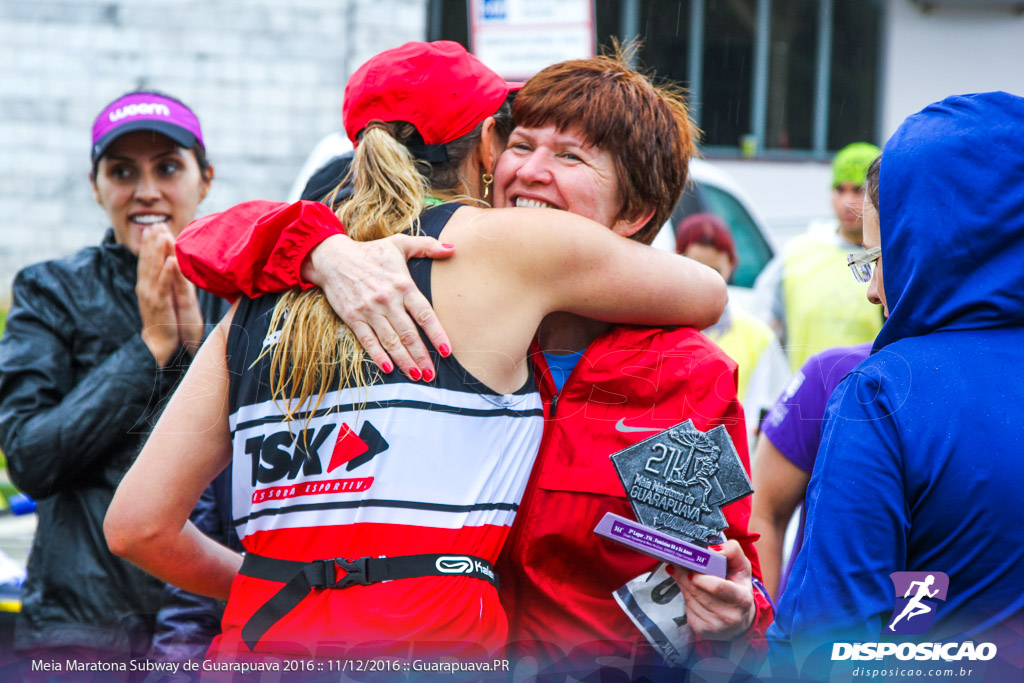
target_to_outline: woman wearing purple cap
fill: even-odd
[[[101,244],[62,259],[32,265],[19,272],[13,284],[13,303],[0,348],[0,439],[14,484],[38,501],[38,529],[33,544],[15,637],[17,651],[61,658],[116,660],[148,651],[163,584],[110,553],[102,537],[102,522],[115,488],[137,454],[160,409],[191,360],[204,335],[205,322],[218,320],[226,303],[214,297],[200,297],[179,271],[173,250],[175,235],[191,221],[210,187],[214,171],[207,160],[198,119],[188,107],[172,98],[153,92],[134,92],[118,98],[102,111],[93,125],[90,178],[96,200],[112,223]]]
[[[338,657],[363,644],[373,653],[482,657],[504,647],[508,623],[498,597],[493,567],[525,489],[543,428],[544,412],[527,354],[539,322],[556,309],[633,323],[708,324],[721,313],[725,283],[705,266],[639,245],[578,215],[547,209],[486,210],[495,165],[511,128],[508,84],[455,43],[409,43],[373,58],[353,75],[345,92],[345,126],[356,142],[352,197],[337,210],[352,239],[374,239],[408,230],[460,245],[448,261],[412,260],[414,287],[432,302],[452,342],[438,351],[428,375],[379,372],[318,290],[241,299],[228,323],[212,334],[111,505],[105,527],[112,550],[163,578],[194,591],[228,598],[222,635],[211,651],[219,657],[248,657],[268,653]],[[188,510],[211,477],[229,462],[233,464],[234,520],[246,550],[245,558],[214,545],[185,523]],[[332,213],[321,204],[308,210]]]

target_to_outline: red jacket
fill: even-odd
[[[539,455],[513,529],[499,561],[502,599],[510,616],[510,641],[539,641],[567,652],[582,644],[609,640],[612,654],[625,654],[644,639],[611,597],[614,590],[655,566],[654,560],[593,534],[594,527],[607,510],[632,518],[628,500],[607,456],[652,435],[651,431],[621,431],[617,426],[665,429],[690,418],[701,431],[725,424],[749,473],[749,464],[742,409],[736,397],[736,364],[702,334],[688,327],[668,330],[620,326],[591,343],[557,398],[542,353],[534,354],[542,393],[550,411]],[[229,299],[241,290],[251,297],[301,284],[299,273],[302,258],[321,240],[343,231],[334,214],[324,205],[304,201],[290,206],[271,202],[250,202],[194,222],[178,237],[176,249],[180,268],[197,286]],[[723,508],[730,525],[725,535],[740,542],[758,580],[761,574],[752,534],[748,532],[750,497]],[[756,615],[748,637],[758,649],[773,613],[767,599],[755,589]],[[715,654],[713,643],[698,643],[699,653]]]
[[[279,292],[298,286],[308,290],[312,285],[301,280],[300,271],[302,262],[310,250],[326,238],[344,232],[340,223],[328,207],[317,202],[304,201],[291,204],[259,200],[254,200],[237,205],[223,212],[212,214],[194,221],[179,234],[176,241],[176,250],[180,270],[199,288],[232,301],[241,293],[253,299],[263,294]]]
[[[624,488],[607,456],[653,435],[651,431],[625,431],[642,428],[663,430],[690,418],[701,432],[723,424],[732,438],[748,473],[749,465],[742,409],[736,398],[736,364],[702,334],[690,328],[662,329],[617,326],[591,343],[557,396],[542,354],[534,355],[542,395],[550,410],[539,455],[511,533],[498,564],[502,595],[510,620],[510,641],[539,642],[568,654],[575,648],[602,640],[620,643],[602,652],[625,657],[643,637],[612,598],[612,592],[636,576],[652,571],[657,561],[592,533],[594,528],[607,511],[634,519]],[[753,535],[747,531],[751,504],[749,496],[722,509],[730,525],[725,534],[740,543],[751,562],[754,577],[761,576]],[[763,635],[773,616],[768,600],[755,589],[757,613],[749,635],[762,650]],[[715,649],[709,645],[697,645],[702,651]]]

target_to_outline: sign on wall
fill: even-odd
[[[589,57],[595,54],[594,6],[592,0],[469,0],[470,50],[492,69],[508,80],[525,80],[548,65],[564,60]]]

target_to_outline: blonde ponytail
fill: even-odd
[[[353,195],[338,209],[337,214],[349,236],[357,241],[368,241],[382,238],[404,231],[418,232],[418,218],[430,189],[427,180],[418,168],[407,147],[399,142],[383,126],[371,124],[364,132],[354,157],[350,172],[353,180]]]
[[[270,366],[272,396],[284,413],[284,420],[293,420],[301,408],[311,420],[323,397],[338,381],[342,387],[365,386],[373,380],[365,371],[365,352],[353,333],[337,316],[321,290],[293,291],[281,295],[272,315],[269,331],[281,330],[278,341],[273,347]],[[375,240],[405,231],[419,233],[419,215],[431,188],[407,148],[391,134],[392,127],[412,126],[404,123],[386,124],[374,122],[365,129],[355,153],[350,171],[354,189],[352,195],[336,212],[348,236],[359,241]],[[332,206],[342,182],[331,195],[328,204]],[[311,408],[305,405],[314,395],[317,399]]]

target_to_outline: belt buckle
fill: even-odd
[[[363,557],[354,559],[342,558],[336,558],[329,560],[323,560],[323,562],[332,564],[335,569],[341,569],[345,571],[345,575],[333,581],[328,580],[326,587],[342,589],[355,585],[371,585],[367,572],[367,562],[370,558],[365,556]]]

